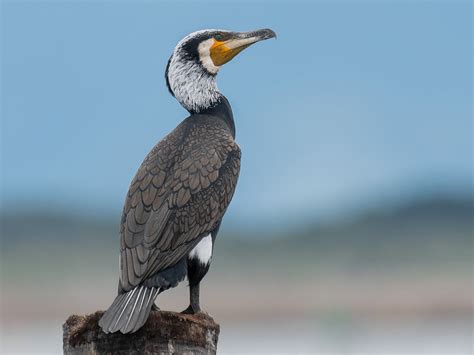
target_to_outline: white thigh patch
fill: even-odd
[[[212,238],[210,234],[209,235],[205,237],[193,248],[189,254],[189,258],[195,259],[195,258],[199,260],[200,262],[204,264],[208,264],[209,263],[212,256]]]

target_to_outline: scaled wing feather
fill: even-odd
[[[156,273],[174,265],[191,250],[206,235],[216,228],[226,210],[234,192],[240,168],[240,150],[226,127],[210,120],[207,124],[191,125],[182,124],[155,146],[145,159],[131,184],[124,207],[121,230],[121,271],[120,286],[122,291],[131,290],[146,279]]]

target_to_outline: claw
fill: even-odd
[[[199,306],[195,306],[189,305],[185,310],[180,313],[183,314],[194,314],[201,313],[201,310]]]

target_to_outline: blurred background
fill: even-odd
[[[146,153],[187,114],[167,92],[164,79],[165,65],[176,43],[185,35],[201,28],[221,28],[240,31],[269,27],[278,32],[278,39],[253,46],[219,71],[219,87],[232,103],[237,129],[237,140],[243,152],[239,185],[217,241],[212,267],[202,285],[202,306],[221,324],[220,353],[315,353],[338,354],[473,354],[473,297],[472,2],[267,2],[37,1],[1,1],[1,353],[62,353],[62,324],[71,313],[89,313],[108,307],[115,295],[118,277],[119,219],[128,185]],[[187,307],[188,295],[184,284],[158,298],[160,308],[179,311]]]

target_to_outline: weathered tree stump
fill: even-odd
[[[64,354],[173,354],[216,354],[220,326],[214,322],[213,318],[205,314],[189,315],[164,311],[152,311],[145,325],[135,333],[126,335],[119,333],[105,334],[97,324],[103,314],[102,310],[86,316],[71,315],[63,326],[63,348]]]

